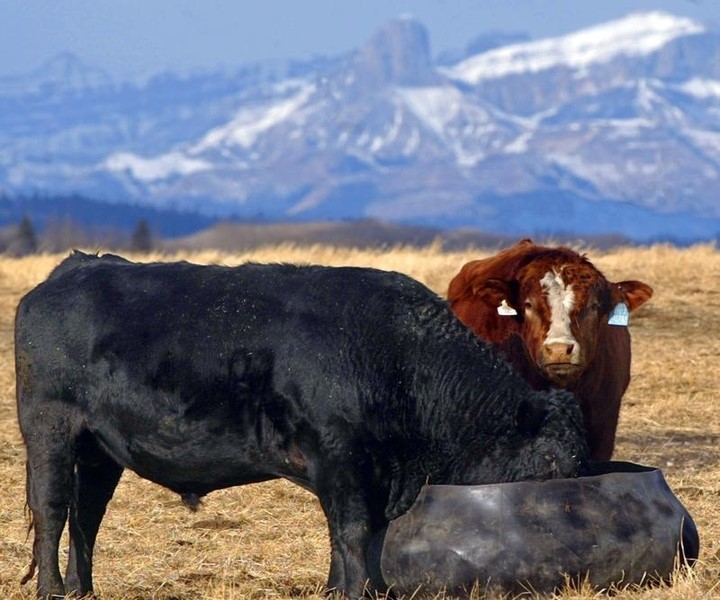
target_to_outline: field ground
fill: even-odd
[[[624,399],[615,458],[660,467],[670,485],[694,517],[701,534],[701,561],[689,575],[681,575],[673,587],[618,591],[613,597],[619,600],[689,600],[720,598],[720,421],[717,378],[720,373],[720,252],[712,245],[683,249],[661,246],[600,251],[585,249],[593,262],[612,280],[640,279],[655,287],[655,297],[630,320],[634,355],[631,386]],[[189,513],[174,494],[126,472],[111,503],[99,535],[95,573],[96,590],[102,598],[122,600],[159,599],[322,598],[322,587],[327,575],[329,549],[324,519],[314,496],[282,480],[211,493],[198,513]],[[30,540],[26,537],[27,521],[24,511],[24,451],[16,424],[12,328],[18,298],[43,279],[63,255],[0,259],[0,516],[0,598],[17,600],[33,598],[34,582],[23,587],[18,584],[30,561]],[[489,251],[442,252],[437,246],[366,251],[320,246],[302,248],[282,245],[242,254],[198,253],[180,256],[193,261],[237,264],[246,260],[371,266],[405,272],[443,294],[450,278],[465,261],[483,256]],[[557,598],[582,600],[599,597],[595,590],[565,591]],[[177,256],[136,257],[140,259],[171,259]]]

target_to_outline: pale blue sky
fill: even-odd
[[[140,77],[165,70],[186,70],[196,68],[230,67],[248,61],[279,58],[305,58],[320,54],[331,55],[357,48],[386,20],[402,14],[412,14],[429,28],[433,53],[462,46],[481,33],[492,30],[526,32],[535,38],[561,34],[637,11],[660,10],[709,22],[720,28],[720,0],[252,0],[0,0],[0,76],[28,73],[59,53],[72,52],[89,65],[101,67],[118,79]]]

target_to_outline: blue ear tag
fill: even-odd
[[[609,316],[608,324],[610,325],[623,326],[627,327],[629,323],[629,312],[627,306],[623,303],[619,303],[613,309]]]

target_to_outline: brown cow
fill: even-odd
[[[630,381],[631,346],[627,324],[628,314],[652,297],[653,289],[640,281],[609,282],[586,257],[564,247],[543,247],[527,239],[489,258],[467,262],[449,284],[448,298],[456,315],[479,336],[498,346],[512,364],[537,389],[557,387],[573,391],[581,404],[592,458],[599,460],[609,460],[613,452],[621,399]]]

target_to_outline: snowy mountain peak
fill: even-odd
[[[619,56],[646,56],[658,50],[668,43],[680,37],[701,33],[706,29],[699,23],[687,18],[678,17],[662,12],[632,13],[623,18],[579,31],[565,36],[506,46],[473,56],[444,72],[453,79],[476,85],[482,80],[501,78],[509,75],[538,72],[556,67],[580,69],[595,63],[606,63]]]

